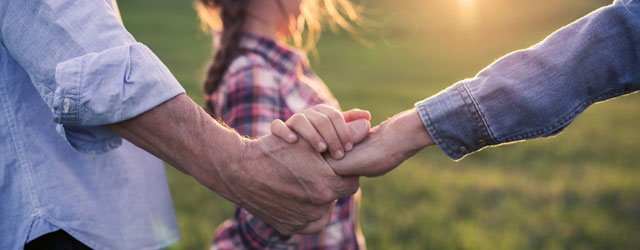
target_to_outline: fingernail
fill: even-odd
[[[288,137],[291,142],[295,141],[296,140],[296,136],[294,134],[290,134]]]
[[[321,142],[319,143],[318,144],[318,148],[322,151],[324,151],[326,149],[327,145],[325,143]]]
[[[337,159],[341,159],[344,155],[343,151],[341,150],[337,150],[335,153],[335,155]]]
[[[353,144],[349,142],[349,144],[348,142],[345,146],[345,150],[347,151],[351,151],[353,148]]]

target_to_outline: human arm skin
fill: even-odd
[[[327,157],[327,161],[337,174],[348,176],[352,175],[372,177],[382,175],[392,170],[406,160],[424,148],[435,144],[424,126],[415,108],[400,113],[389,119],[373,129],[371,134],[363,141],[359,144],[341,160],[334,160]]]
[[[594,103],[638,91],[640,87],[640,1],[624,0],[600,9],[561,29],[533,47],[506,55],[479,73],[476,77],[462,81],[419,103],[409,116],[419,115],[418,119],[401,120],[402,114],[391,119],[378,128],[398,132],[399,140],[385,135],[384,130],[375,132],[367,139],[385,146],[367,145],[363,152],[356,149],[339,162],[329,161],[338,174],[359,174],[374,176],[386,173],[425,145],[436,143],[447,155],[456,160],[488,146],[536,138],[556,135],[569,125],[581,112]],[[415,131],[417,138],[405,137],[412,134],[400,130],[415,128],[421,119],[423,131]],[[429,133],[431,140],[423,141],[419,139],[421,132]],[[366,159],[365,155],[380,159],[364,164],[358,162]],[[424,145],[417,145],[412,141],[417,141]]]
[[[289,144],[274,136],[266,136],[256,140],[242,138],[232,130],[221,126],[189,98],[182,94],[155,108],[129,120],[105,126],[119,135],[164,160],[183,172],[194,177],[199,182],[229,200],[238,204],[284,233],[313,233],[321,231],[329,220],[329,208],[335,199],[352,195],[358,188],[358,181],[356,177],[338,177],[315,150],[302,140],[295,144]]]
[[[31,81],[17,84],[32,84],[51,111],[58,133],[77,151],[89,154],[102,154],[120,146],[123,137],[172,164],[182,171],[193,176],[201,183],[233,202],[238,203],[284,232],[312,232],[321,230],[325,215],[333,200],[349,195],[358,189],[357,179],[337,177],[319,155],[303,142],[289,145],[272,136],[267,136],[256,141],[243,139],[232,131],[218,124],[184,94],[184,90],[169,70],[151,50],[134,39],[122,25],[113,6],[104,1],[50,0],[2,0],[0,4],[0,44],[29,75]]]

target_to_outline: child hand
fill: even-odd
[[[302,111],[293,115],[285,123],[281,120],[273,120],[271,127],[271,133],[290,143],[295,143],[299,137],[294,132],[296,132],[306,140],[319,152],[324,152],[328,150],[334,159],[340,159],[344,157],[344,153],[352,150],[354,143],[354,139],[350,127],[347,123],[361,119],[365,119],[352,125],[362,126],[362,122],[366,123],[368,129],[369,128],[370,112],[356,109],[342,113],[336,109],[327,105],[321,104]]]

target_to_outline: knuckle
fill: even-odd
[[[271,123],[272,126],[282,124],[282,120],[278,119],[274,119]]]
[[[325,103],[318,105],[320,107],[324,109],[328,109],[333,110],[335,109],[331,106],[327,104],[323,104]]]
[[[331,121],[330,121],[329,117],[323,114],[319,114],[317,120],[316,118],[316,123],[322,126],[326,126],[331,125]]]
[[[279,128],[280,123],[277,121],[279,121],[277,118],[275,121],[274,119],[271,123],[271,127],[270,127],[272,131],[275,129]]]
[[[359,178],[355,177],[355,178],[342,181],[341,185],[337,186],[341,189],[337,190],[337,191],[342,194],[346,196],[348,196],[352,195],[357,192],[360,186],[359,185]]]
[[[290,117],[291,118],[287,120],[286,124],[289,125],[294,125],[299,123],[304,119],[304,115],[300,114],[294,114],[294,115]]]
[[[359,179],[355,179],[357,180],[351,181],[349,187],[348,185],[347,192],[350,194],[348,195],[352,195],[356,193],[360,187],[359,183]]]
[[[311,111],[315,111],[322,110],[322,104],[314,106],[313,106],[310,108],[309,108],[305,110]]]
[[[325,188],[321,188],[323,189],[318,189],[313,192],[310,196],[310,201],[314,204],[325,204],[330,202],[334,200],[335,196],[332,190]]]
[[[328,115],[331,119],[336,120],[342,120],[344,119],[342,115],[342,114],[337,111],[332,109],[329,113]]]

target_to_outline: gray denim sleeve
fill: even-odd
[[[431,97],[416,104],[417,108],[426,128],[436,143],[447,155],[456,160],[488,146],[541,137],[553,136],[565,128],[591,104],[640,90],[640,17],[640,1],[620,1],[596,11],[557,31],[535,46],[505,56],[480,72],[476,77],[462,81]]]

